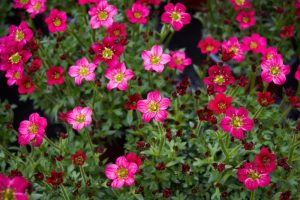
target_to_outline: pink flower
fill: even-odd
[[[255,15],[255,11],[251,10],[249,11],[239,11],[239,12],[236,17],[236,20],[240,23],[239,25],[242,30],[243,30],[255,25],[256,24]]]
[[[92,122],[92,117],[91,119],[92,111],[89,106],[84,108],[78,106],[73,109],[73,110],[68,112],[67,115],[67,123],[71,125],[72,125],[73,129],[80,131],[83,127],[89,126]]]
[[[265,48],[267,44],[267,43],[266,39],[258,34],[255,33],[250,36],[252,37],[244,37],[242,40],[244,45],[245,51],[251,50],[254,54],[261,53],[263,53]]]
[[[286,75],[289,74],[290,70],[290,67],[287,65],[285,65],[284,66],[282,57],[277,55],[272,60],[268,60],[261,63],[262,70],[263,70],[261,74],[262,80],[267,83],[273,82],[278,85],[281,85],[285,83],[286,79]]]
[[[300,66],[299,64],[297,70],[295,74],[295,79],[299,81],[300,81]]]
[[[117,13],[117,9],[115,6],[108,4],[109,3],[105,0],[100,0],[96,6],[91,7],[88,13],[91,17],[90,24],[92,28],[93,29],[97,29],[103,26],[106,27],[108,27],[112,25],[113,23],[113,19]]]
[[[136,163],[139,168],[142,164],[142,162],[141,158],[138,157],[135,153],[131,152],[127,154],[126,157],[127,161],[130,162]]]
[[[294,6],[297,10],[298,9],[300,8],[300,1],[299,0],[295,0],[294,2]]]
[[[254,124],[253,120],[248,117],[248,112],[245,108],[241,107],[237,109],[232,107],[228,108],[223,119],[222,119],[220,123],[220,127],[226,132],[228,132],[234,137],[241,140],[244,138],[244,131],[249,131],[253,128]]]
[[[75,84],[77,85],[81,85],[83,79],[85,79],[87,81],[91,81],[95,80],[95,74],[94,72],[97,66],[93,63],[89,63],[87,59],[85,58],[83,58],[76,61],[76,65],[70,67],[68,73],[71,77],[75,77]]]
[[[162,122],[163,121],[167,118],[168,114],[167,111],[166,111],[169,106],[171,102],[169,98],[162,98],[159,91],[153,91],[148,93],[147,98],[146,100],[139,100],[137,103],[137,110],[138,110],[143,113],[142,116],[143,121],[148,122],[153,118],[158,122]]]
[[[232,37],[227,41],[223,41],[222,46],[222,52],[224,51],[228,53],[232,54],[232,59],[236,61],[237,62],[242,62],[244,59],[244,53],[245,51],[243,45],[239,43],[237,37]]]
[[[100,0],[78,0],[78,4],[81,5],[92,3],[96,3]]]
[[[120,188],[125,185],[126,186],[132,186],[134,183],[134,177],[138,169],[138,167],[136,163],[128,161],[125,156],[120,156],[122,157],[118,157],[116,161],[116,164],[111,164],[106,167],[105,171],[105,175],[111,180],[112,180],[112,184],[111,185],[113,189],[117,189]]]
[[[11,179],[3,174],[0,174],[0,198],[4,200],[28,200],[28,198],[25,192],[26,189],[29,185],[28,181],[24,178],[22,176],[18,176],[11,178]]]
[[[157,45],[154,45],[151,49],[150,51],[144,50],[142,53],[142,58],[144,61],[144,69],[148,71],[150,70],[154,70],[154,71],[159,73],[163,71],[164,69],[164,65],[170,61],[170,56],[167,54],[163,54],[163,50],[161,46]]]
[[[8,79],[7,82],[8,85],[11,86],[18,82],[22,77],[24,70],[25,69],[21,66],[18,66],[18,67],[11,69],[7,71],[5,77]]]
[[[261,148],[260,150],[260,154],[255,156],[254,161],[254,162],[259,170],[261,172],[269,174],[273,172],[276,168],[277,167],[276,162],[276,155],[271,153],[268,148]]]
[[[178,69],[180,71],[184,71],[185,67],[191,64],[192,62],[190,58],[186,58],[185,52],[183,51],[176,51],[174,52],[170,52],[170,54],[169,54],[171,57],[170,62],[169,60],[168,66],[173,69]]]
[[[199,40],[198,47],[199,48],[200,48],[202,53],[204,54],[208,54],[212,53],[217,54],[220,46],[220,42],[217,40],[215,40],[211,37],[206,37],[206,38],[200,41]]]
[[[278,54],[278,52],[277,48],[273,47],[267,47],[269,48],[265,48],[262,53],[263,54],[262,61],[264,62],[268,60],[272,60],[274,57],[278,55],[280,56],[282,56]]]
[[[183,26],[190,23],[191,19],[191,18],[190,14],[186,13],[186,8],[183,4],[179,3],[178,2],[175,6],[173,3],[168,3],[164,8],[165,12],[162,14],[161,18],[162,22],[169,24],[171,24],[175,31],[179,31]]]
[[[64,69],[62,67],[58,67],[52,66],[46,71],[47,80],[47,84],[51,86],[52,85],[57,84],[59,85],[64,83],[64,76],[63,78]]]
[[[109,66],[115,66],[118,62],[118,60],[121,55],[124,51],[124,47],[120,44],[116,42],[113,38],[108,37],[104,37],[101,43],[96,43],[92,44],[92,49],[95,53],[94,62],[97,66],[100,62],[104,62]]]
[[[32,79],[29,77],[25,75],[21,75],[23,76],[18,80],[20,81],[16,82],[18,86],[18,90],[19,94],[23,94],[32,93],[34,92],[35,88],[34,84],[32,83]]]
[[[159,5],[160,4],[160,0],[136,0],[136,2],[144,4],[148,5],[146,4],[150,5],[152,4],[155,5]]]
[[[14,0],[13,7],[13,8],[18,9],[16,8],[23,9],[27,9],[27,8],[29,5],[31,0]]]
[[[30,143],[31,141],[33,146],[39,146],[41,145],[46,134],[45,131],[46,126],[47,128],[47,119],[43,117],[39,117],[41,116],[37,113],[33,113],[29,116],[29,120],[25,120],[21,122],[18,131],[18,143],[21,145],[26,145]]]
[[[123,24],[120,24],[116,22],[114,22],[106,31],[106,32],[109,36],[110,37],[114,39],[117,39],[121,37],[126,37],[126,26],[123,22]]]
[[[231,107],[231,103],[233,98],[231,96],[227,97],[226,95],[222,93],[218,93],[217,95],[216,93],[215,99],[211,100],[208,105],[208,108],[213,111],[214,111],[215,114],[218,114],[225,113],[228,108]]]
[[[33,37],[33,33],[31,29],[29,28],[27,23],[23,21],[22,21],[19,26],[11,25],[9,28],[9,36],[16,42],[21,42],[22,44],[26,44],[26,42],[30,41]]]
[[[205,77],[204,80],[204,84],[210,86],[214,89],[215,92],[221,93],[226,91],[228,85],[230,85],[234,83],[234,78],[231,74],[231,70],[230,67],[226,66],[224,66],[220,67],[216,65],[212,65],[208,70],[209,77]]]
[[[60,12],[60,11],[56,9],[52,9],[50,12],[50,16],[45,19],[45,21],[48,26],[49,31],[53,33],[56,32],[64,32],[66,30],[67,26],[66,22],[67,20],[67,16],[66,12]]]
[[[260,172],[255,163],[251,163],[245,162],[242,167],[237,170],[237,176],[239,181],[244,183],[245,187],[250,190],[254,190],[258,187],[264,187],[268,186],[270,182],[270,178],[268,174]]]
[[[287,38],[292,38],[294,35],[294,27],[293,25],[289,25],[287,26],[283,26],[280,31],[280,37],[284,39]]]
[[[249,1],[250,0],[229,0],[230,4],[231,3],[235,10],[245,9],[246,8],[250,8],[248,9],[252,8],[252,6]]]
[[[46,10],[46,0],[30,0],[30,4],[27,7],[26,11],[31,14],[31,18],[34,18],[35,16],[36,15],[42,13]]]
[[[147,16],[149,15],[150,11],[147,7],[139,3],[134,3],[130,9],[128,10],[126,10],[126,15],[128,18],[129,22],[133,23],[146,24],[147,22]]]
[[[113,88],[117,88],[120,90],[127,90],[128,86],[127,82],[132,79],[135,75],[133,71],[130,69],[126,69],[126,67],[124,63],[120,63],[116,65],[117,66],[107,68],[105,72],[105,76],[108,80],[109,78],[109,83],[107,84],[107,88],[109,91],[113,89]]]

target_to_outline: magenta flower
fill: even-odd
[[[109,3],[105,0],[102,0],[98,2],[96,6],[91,7],[88,13],[91,17],[90,24],[92,28],[93,29],[97,29],[103,26],[107,28],[113,24],[113,19],[117,13],[117,9],[115,6],[108,4]]]
[[[24,22],[21,22],[19,26],[11,25],[9,28],[9,36],[16,42],[21,42],[22,44],[26,44],[26,42],[30,41],[33,37],[33,33],[31,29],[29,28],[27,23],[23,21]]]
[[[75,84],[77,85],[81,85],[83,79],[85,79],[87,81],[91,81],[95,80],[95,74],[94,72],[97,66],[93,63],[89,63],[87,59],[88,58],[83,58],[76,61],[76,65],[70,67],[68,73],[70,76],[75,78]]]
[[[25,192],[26,189],[29,185],[28,181],[24,178],[21,176],[17,176],[10,179],[10,178],[2,174],[0,174],[0,199],[5,200],[28,200],[28,198]]]
[[[144,69],[148,71],[151,70],[152,70],[159,73],[163,71],[164,69],[164,65],[170,61],[170,56],[167,54],[163,54],[163,50],[161,46],[157,45],[154,45],[151,49],[150,51],[144,50],[142,53],[142,58],[144,61]]]
[[[47,84],[51,86],[51,85],[55,85],[56,84],[60,85],[64,83],[64,78],[63,76],[64,70],[63,68],[59,66],[60,67],[51,66],[46,72],[47,80]]]
[[[261,173],[262,172],[269,174],[273,172],[276,168],[277,167],[276,160],[276,155],[270,152],[268,148],[261,148],[260,150],[260,154],[255,156],[254,161],[254,162]]]
[[[81,5],[92,3],[96,3],[100,0],[78,0],[78,4]]]
[[[206,38],[200,41],[199,40],[198,47],[199,48],[200,48],[202,53],[205,54],[207,54],[214,53],[214,54],[218,53],[219,48],[220,46],[220,42],[217,40],[215,40],[211,37],[206,37]]]
[[[26,145],[30,143],[31,141],[33,146],[39,146],[41,145],[46,134],[45,131],[46,126],[47,128],[47,119],[43,117],[39,117],[41,116],[37,113],[33,113],[29,116],[29,120],[25,120],[21,122],[18,131],[18,143],[21,145]]]
[[[233,84],[235,79],[234,78],[231,74],[231,70],[230,67],[226,66],[218,67],[220,66],[214,65],[208,69],[208,72],[209,76],[204,78],[204,84],[210,86],[214,89],[215,92],[221,93],[226,91],[228,85],[229,85]]]
[[[226,132],[228,132],[234,137],[241,140],[244,138],[244,133],[245,131],[249,131],[253,128],[254,124],[253,120],[248,117],[248,112],[245,108],[241,107],[237,109],[232,107],[231,107],[227,109],[224,117],[221,121],[220,123],[220,127]]]
[[[162,14],[161,19],[162,22],[169,24],[173,27],[175,31],[179,31],[183,26],[190,23],[191,19],[191,18],[190,14],[186,13],[186,8],[183,4],[179,3],[178,2],[175,6],[173,3],[168,3],[164,8],[165,12]]]
[[[18,86],[18,90],[19,94],[23,94],[32,93],[35,91],[35,87],[33,83],[32,84],[32,79],[29,77],[25,75],[21,75],[23,76],[16,82]]]
[[[134,183],[134,177],[138,169],[138,167],[136,163],[128,161],[125,156],[120,156],[122,157],[118,157],[116,161],[116,164],[111,164],[106,167],[105,171],[105,175],[112,181],[111,185],[113,189],[117,189],[120,188],[125,185],[126,186],[132,186]]]
[[[300,66],[299,64],[297,70],[295,74],[295,79],[299,81],[300,81]]]
[[[252,8],[252,6],[249,1],[250,0],[229,0],[230,4],[231,3],[235,10],[238,10],[248,8],[248,9]]]
[[[186,66],[190,65],[192,61],[191,60],[190,58],[186,58],[185,52],[183,51],[177,51],[175,52],[170,52],[170,54],[169,54],[171,57],[170,62],[169,60],[168,66],[173,69],[179,69],[177,70],[182,71],[184,70]]]
[[[30,4],[27,7],[26,11],[31,14],[31,18],[34,18],[35,16],[36,15],[42,13],[46,10],[46,0],[30,0]]]
[[[146,122],[150,122],[150,121],[153,117],[157,122],[161,122],[165,120],[166,119],[168,115],[167,111],[166,111],[169,106],[171,102],[169,98],[164,98],[161,96],[159,91],[153,91],[148,93],[147,98],[146,100],[139,100],[137,103],[137,110],[138,110],[143,113],[142,116],[142,120]]]
[[[223,41],[222,46],[222,51],[224,51],[228,53],[232,54],[232,59],[237,62],[242,62],[244,59],[244,53],[245,51],[243,45],[239,43],[237,37],[232,37],[227,41]]]
[[[72,125],[73,129],[80,131],[83,127],[90,125],[92,122],[91,114],[92,116],[92,110],[88,107],[83,108],[79,106],[78,106],[73,109],[73,110],[68,112],[67,115],[67,123],[71,125]]]
[[[289,74],[290,70],[290,68],[288,65],[284,65],[283,62],[283,60],[281,56],[275,56],[272,60],[268,60],[264,62],[261,63],[261,67],[263,71],[262,70],[261,76],[263,81],[267,83],[273,82],[277,85],[282,85],[285,83],[286,79],[286,75]]]
[[[279,56],[281,57],[280,53],[279,55],[278,52],[277,48],[273,47],[268,47],[267,49],[266,47],[262,53],[263,57],[262,58],[262,62],[264,62],[268,60],[272,60],[275,56]]]
[[[255,54],[259,53],[263,53],[267,44],[267,43],[266,39],[258,34],[255,33],[250,36],[252,37],[244,37],[242,40],[242,41],[244,45],[245,51],[249,51],[250,50]]]
[[[120,63],[116,65],[117,66],[107,68],[105,72],[105,76],[108,80],[109,78],[109,83],[107,84],[107,88],[109,91],[113,89],[113,88],[117,88],[120,90],[127,90],[128,86],[127,82],[132,79],[135,75],[133,71],[130,69],[126,69],[126,67],[124,63]]]
[[[150,11],[147,7],[139,3],[134,3],[130,9],[128,10],[126,10],[126,15],[128,18],[129,22],[133,23],[146,24],[147,22],[147,16],[149,15]]]
[[[11,69],[6,72],[5,77],[8,79],[7,82],[8,85],[11,86],[15,84],[21,79],[23,75],[24,69],[22,66],[18,66],[18,67]]]
[[[264,187],[268,186],[270,182],[270,178],[268,174],[266,173],[260,172],[260,171],[255,164],[256,163],[252,163],[244,162],[242,168],[237,169],[237,176],[239,181],[244,183],[245,187],[250,190],[254,190],[258,188],[259,187]]]
[[[50,12],[50,16],[45,19],[45,21],[48,26],[49,31],[53,33],[56,32],[64,32],[66,30],[67,26],[66,22],[67,20],[67,16],[66,12],[60,12],[60,11],[56,9],[52,9]]]
[[[114,39],[117,39],[121,37],[126,37],[126,26],[123,22],[123,24],[120,24],[116,22],[114,22],[106,31],[106,32],[109,36],[110,37]]]
[[[13,7],[14,8],[19,9],[17,8],[22,9],[27,9],[27,8],[29,5],[31,0],[14,0]]]
[[[256,23],[255,15],[255,11],[251,10],[249,11],[239,11],[239,12],[236,17],[237,22],[239,22],[240,29],[242,29],[243,30],[255,25]]]

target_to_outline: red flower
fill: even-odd
[[[33,73],[39,70],[42,64],[42,61],[38,58],[34,58],[34,59],[31,63],[30,67],[28,68],[28,72],[31,73]]]
[[[228,97],[224,94],[222,93],[218,93],[215,97],[215,99],[211,100],[208,105],[208,108],[212,110],[216,114],[218,114],[225,113],[228,107],[229,108],[231,105],[232,99],[233,99],[232,97]]]
[[[64,173],[62,172],[58,172],[54,170],[51,172],[51,176],[49,177],[47,177],[46,182],[54,187],[56,187],[63,183],[64,179],[63,181],[63,177]]]
[[[31,78],[25,75],[24,74],[20,80],[19,80],[17,84],[18,86],[18,92],[21,94],[33,93],[35,89],[35,87],[33,83],[32,82]]]
[[[276,162],[276,155],[271,153],[270,153],[268,148],[263,148],[260,150],[260,154],[258,155],[254,158],[254,162],[257,166],[258,168],[261,172],[269,174],[273,172],[276,168],[277,167]]]
[[[274,103],[275,102],[274,98],[273,98],[271,93],[267,91],[268,92],[262,93],[263,92],[258,92],[257,96],[257,100],[258,102],[261,106],[266,107]]]
[[[205,108],[198,110],[197,113],[198,117],[200,121],[205,121],[210,122],[212,121],[214,117],[213,116],[213,111],[208,109],[206,106]]]
[[[300,108],[300,101],[299,97],[295,96],[289,96],[288,98],[291,104],[294,108]]]
[[[85,154],[80,150],[79,149],[76,153],[71,155],[71,157],[72,161],[75,166],[83,166],[85,161],[87,158],[86,154]]]
[[[290,26],[286,26],[282,27],[282,28],[280,32],[280,37],[283,39],[288,38],[292,38],[294,35],[294,26],[292,25],[288,25]]]
[[[50,85],[58,84],[59,85],[64,83],[64,79],[63,75],[64,69],[62,67],[58,67],[52,66],[46,71],[47,78],[48,78],[47,84]]]
[[[127,154],[126,157],[127,161],[130,162],[136,163],[138,167],[142,164],[142,160],[138,157],[136,157],[138,156],[134,153],[131,152]]]
[[[133,95],[128,95],[128,100],[125,104],[125,109],[130,110],[136,110],[137,106],[137,102],[142,99],[140,94],[137,93]]]

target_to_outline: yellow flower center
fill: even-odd
[[[21,55],[17,52],[16,53],[9,57],[9,61],[13,64],[15,64],[19,63],[21,59]]]
[[[248,23],[249,22],[249,18],[247,17],[243,17],[242,20],[244,23]]]
[[[140,12],[134,12],[134,16],[136,19],[140,19],[142,15],[141,14]]]
[[[182,64],[182,59],[178,58],[176,58],[175,61],[176,64],[178,65]]]
[[[117,170],[117,175],[119,179],[126,179],[128,176],[128,170],[125,168],[121,168]]]
[[[280,68],[277,66],[272,66],[270,69],[270,74],[274,76],[278,76],[280,72]]]
[[[252,49],[256,49],[258,45],[257,44],[256,42],[251,42],[250,45],[251,50]]]
[[[15,40],[19,42],[20,41],[24,39],[24,33],[21,31],[17,30],[15,36]]]
[[[37,134],[38,130],[38,126],[34,123],[30,125],[28,129],[31,134]]]
[[[79,75],[81,76],[85,76],[88,75],[89,71],[88,67],[86,66],[81,66],[79,71]]]
[[[105,47],[103,51],[102,50],[102,54],[103,58],[108,59],[112,59],[113,55],[113,51],[110,49],[106,47]]]
[[[181,16],[179,12],[173,11],[171,14],[171,19],[175,21],[180,21],[181,20]]]
[[[41,6],[41,3],[36,3],[34,6],[34,10],[36,11],[40,10]]]
[[[54,77],[52,78],[56,80],[60,78],[60,74],[58,72],[54,72],[53,76]]]
[[[107,19],[108,17],[108,13],[105,11],[100,11],[98,14],[98,19],[102,21]]]
[[[272,60],[273,58],[273,54],[269,53],[267,55],[266,54],[267,60]]]
[[[56,26],[60,26],[62,23],[61,19],[57,18],[56,17],[53,21],[53,24]]]
[[[120,30],[116,30],[113,32],[115,36],[119,36],[120,34]]]
[[[259,173],[254,170],[250,170],[250,172],[248,174],[248,178],[252,179],[253,180],[261,179],[259,178],[261,177]]]
[[[209,45],[206,46],[206,51],[209,52],[210,52],[214,49],[213,46]]]
[[[235,0],[235,3],[240,6],[243,5],[244,5],[245,1],[246,0]]]
[[[214,83],[219,84],[217,85],[222,85],[225,81],[225,79],[223,75],[217,75],[214,79]]]
[[[124,73],[119,73],[114,76],[115,82],[119,82],[118,83],[122,81],[124,78]]]
[[[20,0],[20,4],[24,4],[22,5],[27,4],[28,4],[29,0]]]
[[[20,72],[16,71],[18,72],[15,72],[13,77],[16,79],[19,79],[21,75]]]
[[[239,127],[243,126],[243,121],[241,117],[236,116],[232,118],[232,122],[231,123],[234,128],[241,128]]]
[[[152,56],[150,60],[151,62],[151,64],[159,64],[160,61],[160,57],[156,56]]]
[[[231,46],[233,47],[229,47],[231,48],[229,49],[231,53],[233,53],[235,56],[237,54],[239,50],[236,46]]]
[[[7,189],[4,190],[2,194],[2,198],[0,199],[7,200],[15,200],[15,198],[13,190],[7,188]]]
[[[222,102],[223,103],[219,103],[218,106],[218,108],[222,110],[226,108],[226,104]]]
[[[148,107],[148,110],[151,112],[158,112],[159,110],[159,104],[156,102],[151,102]]]
[[[31,82],[28,82],[25,84],[25,88],[28,89],[31,87]]]
[[[85,122],[85,115],[84,114],[80,114],[76,116],[75,120],[77,123],[81,123]]]

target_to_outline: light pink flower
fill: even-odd
[[[170,56],[167,54],[163,54],[163,50],[161,46],[157,45],[154,45],[151,49],[150,51],[144,50],[142,53],[142,58],[144,61],[144,69],[148,71],[150,70],[154,70],[154,71],[159,73],[163,71],[164,69],[164,65],[170,61]]]
[[[133,71],[130,69],[126,69],[126,67],[124,63],[118,63],[116,66],[107,68],[105,72],[105,76],[108,80],[109,78],[109,83],[107,84],[107,88],[109,91],[113,89],[113,88],[117,88],[120,90],[127,90],[128,86],[127,82],[132,79],[135,75]]]
[[[130,9],[128,10],[126,10],[126,15],[128,18],[129,22],[133,23],[146,24],[147,22],[147,16],[149,15],[150,11],[147,6],[145,6],[139,3],[134,3]]]
[[[26,11],[31,14],[31,18],[34,18],[35,16],[36,15],[42,13],[46,10],[46,0],[30,0],[30,4],[27,7]]]
[[[8,85],[11,86],[15,84],[21,79],[23,75],[24,69],[22,66],[18,66],[14,68],[7,71],[5,75],[6,78],[8,79],[7,82]]]
[[[171,59],[170,60],[168,64],[169,67],[174,69],[178,69],[178,70],[182,71],[184,70],[186,66],[190,65],[192,61],[191,60],[190,58],[186,58],[185,52],[183,51],[177,51],[175,52],[170,52]]]
[[[267,44],[267,43],[266,39],[258,34],[254,33],[249,37],[244,37],[242,40],[242,41],[244,45],[245,51],[249,51],[250,50],[255,54],[264,52],[265,48]]]
[[[116,161],[116,164],[111,164],[106,167],[105,171],[105,175],[112,181],[111,185],[113,189],[117,189],[123,187],[124,185],[127,186],[132,186],[134,183],[134,177],[137,171],[138,171],[138,167],[136,163],[128,161],[125,156],[120,156],[122,157],[118,157]]]
[[[90,125],[92,122],[91,114],[92,116],[92,110],[88,107],[83,108],[79,106],[78,106],[73,109],[73,110],[68,112],[67,115],[67,123],[69,123],[73,128],[74,129],[79,131],[80,130],[84,127]]]
[[[251,10],[249,11],[239,11],[239,12],[236,17],[236,19],[239,23],[240,28],[243,30],[255,25],[256,23],[255,15],[255,11]]]
[[[146,100],[139,100],[137,103],[137,110],[138,110],[143,113],[142,116],[143,121],[148,122],[153,118],[157,121],[160,122],[164,121],[167,117],[168,115],[167,111],[166,111],[169,106],[171,102],[169,98],[164,98],[161,96],[159,91],[153,91],[148,93],[147,98]]]
[[[13,8],[26,9],[27,9],[27,8],[29,5],[31,0],[14,0],[13,7]]]
[[[297,70],[295,74],[295,79],[299,81],[300,81],[300,66],[299,64]],[[300,87],[299,85],[298,87]]]
[[[231,107],[227,109],[224,117],[221,121],[220,123],[220,127],[225,131],[228,132],[234,137],[241,140],[244,138],[244,131],[249,131],[253,128],[254,124],[253,120],[248,117],[248,112],[245,108],[241,107],[237,109],[232,107]]]
[[[19,134],[18,135],[18,141],[20,145],[26,145],[30,143],[31,141],[33,146],[39,146],[41,145],[46,134],[45,131],[46,126],[47,128],[47,122],[46,118],[42,117],[37,113],[34,113],[29,116],[29,120],[25,120],[21,122],[18,130]]]
[[[29,28],[27,23],[23,21],[22,21],[19,26],[11,25],[9,28],[9,36],[16,42],[20,42],[24,44],[29,41],[33,38],[33,33],[31,29]]]
[[[66,22],[67,20],[67,16],[66,12],[60,12],[60,11],[56,9],[52,9],[50,12],[49,18],[48,16],[45,20],[46,24],[47,23],[49,31],[53,33],[56,32],[64,32],[66,30],[67,26]]]
[[[94,72],[97,66],[93,63],[89,63],[87,59],[88,58],[83,58],[76,61],[76,65],[70,67],[68,73],[70,76],[75,78],[75,84],[77,85],[81,85],[83,79],[85,79],[87,81],[91,81],[95,80],[95,74]]]
[[[237,37],[232,37],[227,41],[223,41],[222,46],[222,51],[225,51],[232,54],[233,57],[231,58],[237,62],[242,62],[244,59],[244,53],[245,51],[243,45],[239,43]]]
[[[88,13],[91,17],[90,24],[93,29],[97,29],[103,26],[107,28],[113,24],[113,19],[117,13],[117,9],[115,6],[108,4],[109,3],[105,0],[100,0],[96,6],[91,7]]]
[[[190,14],[186,13],[186,8],[183,4],[179,3],[178,2],[175,6],[173,3],[168,3],[164,8],[165,12],[162,14],[161,19],[162,22],[169,24],[173,27],[175,31],[179,31],[183,26],[190,23],[191,19],[191,18]]]
[[[250,190],[254,190],[258,188],[259,187],[264,187],[268,186],[270,182],[270,178],[268,174],[266,173],[260,172],[260,171],[255,164],[256,163],[250,162],[252,163],[245,162],[242,167],[237,170],[237,176],[239,181],[244,183],[245,187]]]
[[[235,10],[238,10],[248,8],[248,9],[252,8],[252,6],[249,1],[250,0],[229,0],[230,4],[231,3]]]
[[[0,199],[3,200],[28,200],[28,197],[25,191],[29,184],[27,180],[21,176],[18,176],[11,178],[8,177],[3,174],[0,174]]]
[[[282,85],[285,83],[286,79],[286,75],[289,74],[290,70],[290,68],[288,65],[284,65],[282,57],[277,55],[278,56],[273,57],[273,59],[269,60],[267,60],[261,63],[261,67],[263,71],[262,70],[261,76],[263,81],[267,83],[273,82],[278,85]]]

